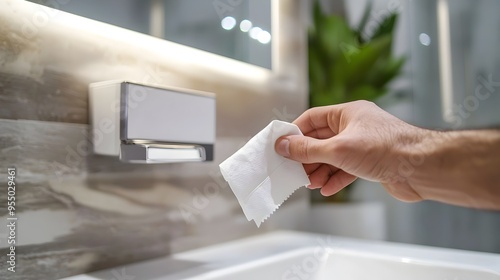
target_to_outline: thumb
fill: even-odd
[[[305,136],[297,135],[290,135],[281,137],[276,141],[275,145],[275,149],[278,154],[287,158],[303,163],[317,163],[321,162],[324,163],[326,153],[326,145],[325,141]]]

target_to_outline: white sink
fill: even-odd
[[[290,232],[276,232],[259,236],[200,249],[164,258],[74,277],[66,279],[78,280],[116,279],[118,274],[125,275],[124,279],[157,280],[187,279],[224,280],[234,279],[243,280],[260,280],[271,279],[294,280],[363,280],[367,279],[400,280],[500,280],[500,255],[402,244],[365,241],[320,235]]]
[[[269,279],[300,280],[304,279],[315,280],[361,280],[372,279],[395,280],[474,280],[500,280],[500,275],[494,271],[477,267],[469,266],[469,267],[451,263],[438,263],[412,260],[408,258],[386,257],[341,249],[322,254],[315,253],[315,248],[305,248],[288,252],[239,266],[206,274],[202,279],[221,280],[237,279],[242,280]]]

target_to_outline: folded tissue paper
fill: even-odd
[[[302,164],[283,157],[275,152],[275,143],[278,138],[285,135],[302,135],[300,129],[295,125],[290,123],[279,121],[272,121],[269,125],[252,138],[239,150],[233,155],[220,164],[220,169],[223,176],[230,186],[241,206],[246,217],[249,221],[253,219],[258,227],[265,220],[296,190],[301,187],[309,185],[310,181],[304,169]]]

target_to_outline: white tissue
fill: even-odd
[[[247,144],[230,157],[220,164],[221,173],[230,186],[241,206],[246,217],[249,221],[253,219],[258,227],[266,219],[296,190],[302,186],[308,186],[310,182],[302,164],[288,159],[281,156],[275,152],[275,143],[278,138],[285,135],[302,135],[300,129],[295,125],[290,123],[279,121],[272,121],[269,125],[251,139]]]

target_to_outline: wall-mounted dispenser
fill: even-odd
[[[212,161],[215,140],[216,112],[216,102],[214,94],[190,90],[145,85],[126,81],[107,81],[89,84],[90,121],[92,128],[94,153],[99,155],[118,156],[122,161],[136,163],[158,163],[200,161]]]

